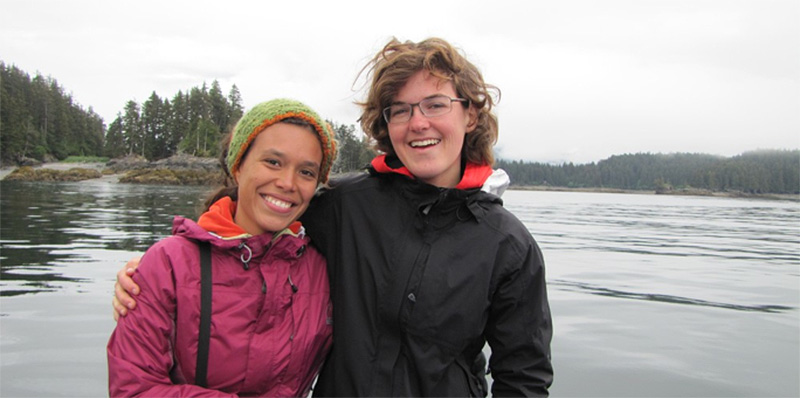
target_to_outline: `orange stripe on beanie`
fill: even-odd
[[[320,170],[319,183],[327,182],[333,164],[337,155],[337,143],[331,126],[320,117],[316,112],[306,105],[298,101],[289,99],[276,99],[260,103],[245,113],[236,125],[229,146],[226,162],[229,171],[232,176],[238,169],[244,153],[258,134],[268,127],[285,119],[294,118],[305,120],[311,125],[320,138],[323,156]]]

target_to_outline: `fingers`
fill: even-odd
[[[126,316],[129,310],[135,308],[136,303],[126,291],[122,287],[119,283],[115,283],[115,289],[114,296],[112,300],[112,304],[116,319],[120,316]]]
[[[135,257],[130,260],[129,260],[124,268],[125,269],[131,269],[135,270],[138,266],[141,259],[141,257]]]
[[[132,299],[131,295],[138,295],[140,291],[138,284],[135,283],[132,276],[135,272],[135,269],[128,269],[119,272],[117,276],[117,283],[125,293],[123,296],[117,293],[117,297],[124,303],[127,305],[128,301],[131,301]]]
[[[137,285],[131,281],[133,280],[126,276],[130,282],[134,287],[126,286],[121,280],[115,283],[115,301],[118,305],[127,309],[133,309],[136,305],[136,301],[133,299],[132,294],[135,295],[139,293]],[[122,314],[123,316],[126,314]]]
[[[133,281],[132,277],[135,273],[139,263],[139,258],[135,258],[127,263],[122,269],[117,272],[117,283],[126,293],[122,296],[118,290],[116,296],[121,302],[126,303],[132,299],[129,295],[139,295],[139,286]],[[114,289],[118,288],[116,285]]]
[[[140,291],[139,287],[134,281],[132,277],[139,263],[140,258],[138,257],[129,261],[122,269],[117,272],[117,280],[114,287],[114,296],[112,300],[113,316],[116,322],[120,316],[126,316],[129,310],[134,310],[136,303],[132,296],[138,295]]]
[[[114,321],[116,322],[119,320],[120,316],[125,316],[127,312],[127,309],[123,306],[119,302],[116,297],[113,297],[112,302],[112,313]]]

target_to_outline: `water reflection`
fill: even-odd
[[[602,296],[669,303],[728,309],[740,311],[745,311],[771,313],[776,313],[783,312],[795,309],[796,307],[777,305],[740,305],[728,303],[708,301],[694,298],[663,294],[645,293],[640,293],[625,291],[573,281],[559,280],[552,280],[547,282],[549,286],[568,291],[573,291],[592,294]]]
[[[205,187],[159,187],[101,183],[38,183],[2,181],[0,185],[0,283],[0,296],[11,296],[57,290],[65,282],[80,283],[88,280],[62,272],[65,264],[73,262],[92,263],[91,250],[140,252],[171,232],[171,221],[174,215],[195,217],[203,195],[209,190]]]

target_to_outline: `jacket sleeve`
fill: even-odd
[[[509,248],[500,253],[499,260],[504,263],[507,271],[499,282],[491,303],[491,311],[486,333],[486,337],[492,351],[489,366],[493,380],[492,389],[493,396],[548,396],[548,388],[552,384],[553,372],[550,354],[550,343],[552,335],[552,321],[546,292],[544,262],[539,247],[526,231],[527,239],[523,239],[522,249]]]
[[[311,202],[307,210],[300,218],[300,220],[306,229],[306,233],[310,236],[311,242],[325,258],[330,258],[338,248],[336,238],[340,235],[339,226],[338,193],[329,188],[319,191]]]
[[[174,364],[172,346],[174,331],[174,317],[176,309],[175,278],[171,262],[164,249],[170,239],[175,245],[175,238],[168,238],[157,243],[145,253],[134,277],[142,290],[137,299],[137,308],[126,316],[120,318],[107,346],[109,385],[109,397],[156,396],[207,397],[235,396],[189,384],[173,384],[170,378],[170,372]]]

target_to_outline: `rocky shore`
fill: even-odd
[[[186,155],[177,155],[169,158],[151,162],[142,157],[136,156],[130,156],[111,160],[106,163],[83,163],[51,162],[14,168],[6,167],[0,170],[0,180],[45,181],[78,181],[94,179],[104,179],[110,182],[167,185],[216,185],[222,183],[224,177],[216,158],[202,158]]]

